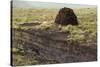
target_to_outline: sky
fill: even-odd
[[[77,4],[73,4],[59,3],[55,3],[47,2],[43,2],[29,1],[25,1],[13,0],[13,7],[22,8],[61,8],[65,7],[74,8],[92,8],[97,6],[95,5],[83,5]]]

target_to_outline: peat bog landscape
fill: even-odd
[[[12,59],[11,65],[15,66],[18,65],[29,65],[46,64],[65,63],[79,62],[83,62],[96,61],[97,59],[97,21],[97,14],[96,7],[78,8],[72,8],[72,9],[75,14],[77,18],[77,24],[73,25],[71,23],[73,22],[69,22],[66,20],[63,22],[63,19],[62,21],[58,20],[56,21],[58,15],[61,8],[60,9],[50,8],[15,8],[15,6],[12,10],[12,23],[11,30],[12,35],[11,37],[12,43],[11,47]],[[69,24],[62,25],[61,23],[65,23],[64,22],[67,23]],[[65,13],[63,12],[65,15],[66,11],[65,10]],[[72,15],[68,17],[68,18],[72,16]],[[59,23],[56,22],[59,21]],[[75,20],[74,18],[73,20]]]

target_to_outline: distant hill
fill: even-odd
[[[97,6],[95,5],[84,5],[76,4],[72,4],[58,3],[54,3],[46,2],[42,2],[28,1],[24,1],[14,0],[13,3],[13,7],[20,8],[54,8],[58,9],[63,7],[76,8],[92,8]]]

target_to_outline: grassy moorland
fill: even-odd
[[[68,26],[62,26],[54,23],[55,18],[59,10],[57,9],[43,9],[25,8],[14,8],[13,11],[12,16],[13,14],[12,21],[12,33],[13,31],[12,40],[12,50],[13,56],[12,54],[13,61],[12,65],[21,65],[38,64],[43,64],[54,63],[71,62],[91,61],[97,60],[96,59],[96,54],[97,36],[97,13],[96,8],[85,8],[73,9],[75,13],[77,16],[79,24],[78,26],[66,25]],[[36,51],[38,50],[40,54],[36,54],[35,56],[35,53],[39,53]],[[54,53],[55,51],[55,54],[51,53],[53,49]],[[55,59],[54,58],[56,57],[60,57]],[[65,58],[66,57],[66,60],[64,60]],[[38,44],[37,45],[37,46],[34,45]],[[33,51],[30,50],[33,49]],[[64,54],[65,55],[63,55],[60,54]],[[74,57],[73,58],[73,59],[70,58]],[[58,56],[56,56],[57,54]],[[67,56],[65,56],[66,54]],[[54,55],[55,57],[53,57]],[[27,45],[29,46],[26,46]],[[87,57],[84,57],[85,56]],[[45,62],[42,62],[43,61]]]

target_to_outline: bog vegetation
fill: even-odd
[[[55,17],[58,11],[57,9],[22,9],[20,8],[18,9],[19,8],[13,10],[13,19],[12,24],[14,25],[11,25],[15,28],[29,29],[33,28],[45,30],[56,30],[54,29],[64,32],[70,32],[70,34],[68,40],[73,41],[73,42],[76,41],[80,42],[81,44],[81,42],[86,43],[90,42],[93,43],[91,42],[95,43],[96,41],[96,36],[97,32],[96,27],[97,29],[96,19],[97,21],[96,16],[96,8],[90,8],[78,9],[74,9],[75,14],[77,15],[79,24],[78,26],[74,26],[70,25],[64,26],[54,24]],[[30,23],[34,22],[32,23],[36,22],[36,21],[40,23],[41,23],[41,25],[35,26],[18,26],[21,24],[26,23]]]

